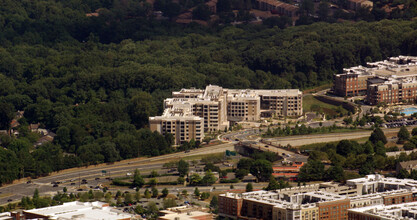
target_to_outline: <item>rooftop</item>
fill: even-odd
[[[347,181],[347,184],[350,185],[362,184],[367,185],[380,183],[387,184],[399,185],[410,188],[417,188],[417,181],[412,179],[400,179],[389,177],[384,177],[383,175],[375,174],[371,174],[373,175],[368,175],[362,178],[352,179]]]
[[[69,220],[75,218],[79,220],[100,220],[129,219],[134,216],[128,214],[118,213],[114,211],[109,207],[107,203],[97,202],[88,202],[84,203],[75,201],[76,202],[69,202],[62,205],[24,211],[26,213],[30,213],[43,216],[47,216],[51,219]]]
[[[417,218],[417,202],[409,202],[411,203],[406,203],[394,205],[380,205],[364,207],[351,209],[348,211],[351,213],[362,213],[368,215],[366,216],[378,217],[382,219],[397,219],[395,220],[402,219],[415,219],[416,216]],[[406,214],[407,216],[404,215]]]
[[[345,74],[355,74],[361,76],[373,76],[387,80],[402,80],[397,82],[397,83],[403,80],[416,80],[417,74],[417,57],[405,56],[400,56],[398,57],[392,57],[387,60],[380,61],[374,62],[368,62],[366,67],[360,65],[355,67],[344,69],[343,74],[336,74],[339,76]],[[377,81],[375,83],[381,83],[383,82]]]

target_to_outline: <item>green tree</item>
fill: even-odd
[[[237,165],[238,170],[239,169],[242,169],[249,170],[254,161],[253,159],[247,158],[244,158],[240,159]]]
[[[138,94],[131,99],[130,104],[128,108],[129,110],[129,114],[132,120],[133,124],[134,124],[139,128],[141,128],[148,124],[148,120],[150,116],[152,116],[156,115],[157,111],[154,101],[153,97],[148,93],[146,92],[139,92]]]
[[[412,136],[416,136],[417,134],[417,127],[415,128],[413,128],[411,134]]]
[[[380,141],[384,144],[388,143],[387,142],[386,136],[385,135],[382,130],[378,127],[376,128],[375,128],[370,137],[369,140],[370,141],[375,145],[378,141]]]
[[[256,177],[260,181],[264,181],[268,180],[271,175],[273,171],[271,162],[270,162],[266,160],[256,160],[252,165],[250,168],[250,173]]]
[[[185,180],[183,176],[182,178],[181,176],[177,178],[177,183],[180,184],[184,184]]]
[[[218,179],[214,176],[213,172],[210,171],[212,170],[207,170],[209,171],[206,171],[205,175],[202,179],[201,182],[202,184],[207,186],[210,185],[214,184],[217,180]]]
[[[410,139],[410,134],[405,126],[402,126],[399,131],[397,135],[398,137],[398,143],[403,143],[408,140]]]
[[[188,162],[187,162],[182,159],[178,162],[178,171],[181,177],[182,177],[188,174],[189,169],[189,165]]]
[[[124,203],[127,204],[131,204],[133,201],[132,195],[130,193],[126,193],[124,197]]]
[[[135,195],[135,199],[136,201],[140,201],[141,197],[141,195],[139,191],[136,191]],[[106,193],[106,195],[107,195],[107,194]]]
[[[398,172],[397,177],[397,178],[402,179],[409,178],[409,174],[410,175],[408,171],[406,169],[402,169]]]
[[[3,129],[7,130],[10,128],[10,124],[15,115],[15,111],[13,106],[11,104],[7,103],[0,103],[0,129]]]
[[[201,176],[197,173],[195,173],[191,175],[190,178],[190,184],[193,185],[198,185],[200,184],[202,180]]]
[[[375,145],[375,153],[376,155],[380,155],[385,157],[386,155],[386,149],[384,143],[382,141],[378,141]]]
[[[280,189],[280,185],[279,184],[273,176],[271,175],[268,186],[267,186],[266,190],[275,190]]]
[[[197,19],[207,21],[210,19],[211,12],[209,8],[206,4],[202,3],[203,4],[200,4],[194,9],[192,13],[193,19]]]
[[[166,188],[165,187],[162,191],[162,195],[163,197],[167,197],[169,193],[168,189]]]
[[[325,174],[325,179],[330,180],[328,181],[332,181],[341,182],[345,180],[345,178],[344,169],[340,166],[333,166],[326,170]]]
[[[249,171],[244,169],[237,169],[235,173],[236,178],[241,179],[242,179],[249,174]]]
[[[151,197],[151,193],[147,188],[144,193],[145,198],[149,200]]]
[[[137,169],[136,169],[134,174],[132,186],[139,188],[141,188],[145,183],[144,179],[143,178],[140,174],[139,170]]]
[[[165,198],[163,201],[163,208],[165,209],[173,207],[176,207],[177,205],[176,201],[174,200],[176,199],[170,198]]]
[[[298,179],[301,181],[313,181],[322,180],[324,172],[324,164],[320,161],[314,160],[310,160],[300,168],[300,173],[299,171]]]
[[[248,183],[246,186],[246,192],[252,192],[253,191],[253,187],[252,183]]]
[[[200,192],[198,188],[196,187],[194,191],[194,194],[198,199],[200,195]]]
[[[210,202],[210,207],[214,209],[217,209],[218,207],[218,197],[217,196],[213,196],[211,201]]]
[[[152,196],[153,198],[157,198],[159,194],[159,192],[157,188],[153,187],[152,188]]]
[[[159,175],[157,171],[156,170],[152,170],[150,176],[150,177],[154,177],[152,178],[157,177],[159,176]]]

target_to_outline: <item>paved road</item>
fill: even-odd
[[[372,132],[371,130],[367,131],[359,131],[355,132],[335,133],[321,134],[307,135],[303,135],[284,137],[273,138],[265,139],[266,141],[271,142],[275,145],[279,144],[283,146],[290,144],[292,146],[300,146],[309,144],[322,143],[338,141],[346,139],[349,140],[362,138],[369,137]],[[399,128],[383,128],[384,133],[395,133],[399,131]],[[410,126],[406,128],[410,131],[416,126]]]
[[[31,196],[37,187],[41,195],[51,194],[55,194],[58,190],[62,190],[65,185],[70,191],[75,189],[78,185],[80,179],[85,179],[89,182],[81,187],[86,189],[90,186],[94,186],[108,181],[101,176],[101,171],[105,170],[112,176],[126,175],[127,172],[132,172],[136,169],[143,170],[157,170],[162,169],[162,165],[167,162],[172,160],[190,156],[216,153],[234,149],[233,144],[228,143],[192,150],[187,153],[183,152],[149,158],[140,158],[123,161],[109,165],[104,164],[100,165],[66,170],[53,174],[49,176],[36,179],[31,183],[27,184],[25,179],[17,183],[1,187],[0,190],[0,204],[5,204],[10,200],[14,201],[19,200],[24,196]],[[50,182],[65,181],[67,182],[56,187]],[[95,178],[101,178],[98,180]],[[70,183],[76,183],[73,185]]]

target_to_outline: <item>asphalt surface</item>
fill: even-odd
[[[234,149],[233,144],[229,143],[217,145],[192,150],[187,153],[182,152],[149,158],[140,158],[118,162],[110,165],[104,164],[82,168],[71,169],[52,174],[49,176],[32,180],[32,183],[27,183],[26,180],[20,180],[20,182],[0,187],[0,204],[5,204],[9,202],[14,202],[19,200],[24,196],[32,196],[36,188],[38,189],[41,195],[54,195],[57,191],[61,191],[66,186],[69,192],[79,192],[77,190],[80,185],[84,192],[90,189],[90,188],[109,181],[105,179],[107,177],[122,176],[128,173],[133,173],[135,169],[144,170],[156,170],[161,173],[162,165],[167,162],[173,160],[178,160],[184,157],[222,152]],[[52,182],[58,182],[65,182],[57,185],[57,187],[53,187]],[[83,178],[87,180],[87,184],[80,184]],[[102,176],[102,171],[106,170],[108,176]]]

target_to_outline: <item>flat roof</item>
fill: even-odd
[[[204,216],[212,216],[212,214],[206,212],[198,211],[191,211],[187,213],[179,213],[171,211],[164,211],[162,212],[166,214],[163,216],[159,216],[160,219],[170,219],[174,220],[178,219],[185,220],[194,220]]]
[[[84,203],[75,201],[77,202],[69,202],[62,205],[24,211],[26,213],[30,213],[45,216],[52,218],[56,218],[64,220],[69,219],[90,220],[102,220],[125,219],[129,219],[134,216],[128,214],[120,213],[114,211],[109,207],[107,203],[97,202],[88,202]]]
[[[405,203],[393,205],[382,205],[369,206],[357,208],[350,209],[348,210],[349,212],[360,213],[367,214],[365,215],[376,217],[380,217],[383,219],[414,219],[407,216],[402,216],[403,213],[412,214],[416,215],[417,213],[417,202],[408,202],[410,203]]]

